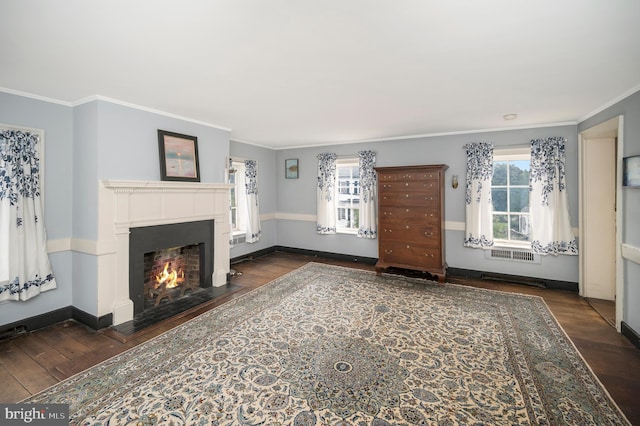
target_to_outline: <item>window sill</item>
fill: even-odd
[[[516,249],[523,251],[531,251],[531,242],[520,242],[504,240],[494,240],[493,248]]]
[[[336,232],[338,234],[357,235],[358,233],[358,231],[357,230],[343,229],[337,229]]]

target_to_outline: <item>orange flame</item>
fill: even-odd
[[[156,275],[157,288],[164,285],[167,288],[173,288],[177,287],[180,283],[184,281],[184,271],[177,271],[172,268],[169,271],[169,262],[165,263],[163,272],[159,275]]]

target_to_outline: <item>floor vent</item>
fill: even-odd
[[[512,261],[518,262],[533,263],[540,264],[540,256],[536,254],[529,251],[518,250],[508,249],[492,249],[486,251],[486,258],[490,259]]]
[[[2,330],[0,332],[0,340],[12,338],[16,337],[20,335],[28,333],[27,332],[27,327],[23,325],[21,325]]]
[[[481,278],[484,280],[498,281],[516,284],[521,284],[543,288],[547,288],[546,282],[542,279],[519,276],[501,274],[487,273],[482,274]]]

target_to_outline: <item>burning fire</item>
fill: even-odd
[[[165,263],[163,272],[159,275],[156,275],[156,280],[157,284],[156,288],[163,286],[166,288],[173,288],[178,287],[180,283],[184,282],[184,270],[176,271],[173,267],[169,270],[170,262]]]

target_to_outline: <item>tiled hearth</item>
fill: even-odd
[[[132,319],[111,328],[121,336],[115,337],[121,339],[125,336],[130,336],[159,322],[183,313],[185,313],[191,309],[204,304],[215,299],[234,292],[242,288],[241,286],[227,282],[224,286],[206,288],[194,293],[189,293],[184,297],[169,303],[161,304],[145,310],[141,313],[136,315]]]

